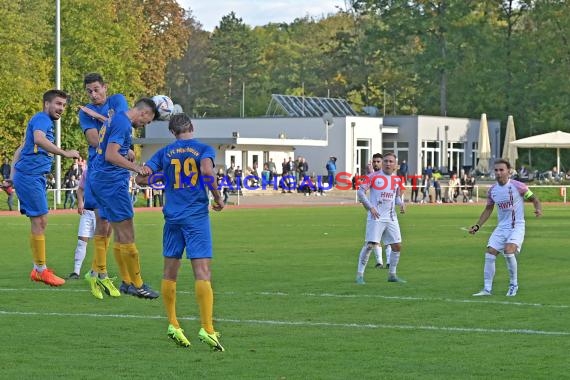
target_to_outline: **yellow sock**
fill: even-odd
[[[110,236],[106,236],[105,239],[105,248],[107,251],[110,244],[111,238]]]
[[[213,319],[213,293],[210,281],[202,280],[195,280],[195,290],[197,302],[199,306],[201,324],[208,334],[214,334]]]
[[[113,248],[114,257],[118,267],[120,274],[121,280],[127,284],[129,284],[132,282],[126,263],[124,259],[121,251],[123,244],[119,243],[114,243]]]
[[[31,234],[30,237],[30,244],[32,252],[33,258],[33,262],[38,266],[42,266],[46,265],[45,241],[45,235],[35,235]]]
[[[143,285],[143,281],[141,277],[140,272],[139,253],[134,242],[128,244],[122,244],[121,252],[124,261],[128,270],[131,281],[135,287],[139,288]]]
[[[176,281],[169,280],[163,279],[161,283],[161,292],[167,316],[169,323],[175,327],[176,329],[180,328],[176,315]]]
[[[107,273],[106,261],[106,251],[107,247],[106,242],[106,237],[101,235],[94,235],[94,255],[92,265],[92,271],[99,273]]]

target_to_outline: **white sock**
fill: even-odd
[[[389,273],[392,274],[396,274],[396,269],[399,262],[400,254],[400,252],[398,251],[392,251],[390,255],[390,262]]]
[[[518,267],[517,260],[515,254],[505,254],[504,256],[506,261],[507,267],[509,274],[510,281],[510,285],[513,285],[518,286]]]
[[[42,272],[46,269],[47,269],[47,266],[45,265],[38,265],[34,264],[34,269],[36,269],[36,271],[41,273]]]
[[[365,244],[361,250],[359,256],[358,266],[357,273],[359,275],[363,275],[370,256],[370,249],[366,243]]]
[[[390,263],[390,258],[392,251],[391,244],[390,246],[389,244],[385,246],[386,262],[386,263]]]
[[[74,273],[79,274],[81,273],[81,267],[86,255],[87,246],[87,242],[84,241],[80,239],[78,239],[76,248],[74,256]]]
[[[484,289],[491,292],[493,284],[493,281],[495,273],[495,266],[496,256],[489,253],[485,254],[484,277]]]
[[[376,245],[373,250],[375,255],[376,262],[377,264],[381,264],[383,265],[382,253],[382,249],[380,245]]]

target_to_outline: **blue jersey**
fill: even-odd
[[[119,152],[122,156],[127,156],[129,150],[131,145],[132,137],[132,124],[125,111],[114,115],[111,120],[104,123],[99,132],[99,145],[96,151],[96,155],[90,167],[90,175],[97,173],[97,176],[105,175],[106,180],[120,179],[129,178],[129,170],[115,165],[106,161],[105,157],[107,148],[109,143],[115,143],[120,145]]]
[[[197,215],[208,213],[209,200],[207,193],[207,185],[201,186],[202,183],[211,183],[215,188],[215,179],[202,179],[200,171],[200,161],[207,159],[214,161],[215,155],[213,148],[194,139],[178,140],[157,151],[145,164],[155,172],[163,171],[164,181],[164,188],[166,200],[163,210],[166,222],[177,223],[183,223]]]
[[[116,114],[128,110],[128,104],[126,98],[121,94],[115,94],[108,97],[107,98],[104,104],[100,105],[88,104],[86,107],[108,118],[111,110]],[[88,129],[96,129],[99,134],[99,132],[103,124],[103,122],[88,115],[84,111],[80,110],[79,113],[79,120],[81,128],[84,134]],[[96,155],[96,148],[89,146],[88,151],[88,165],[90,166]]]
[[[43,112],[37,112],[30,120],[27,126],[24,144],[19,159],[15,165],[16,170],[24,174],[37,175],[43,175],[50,172],[53,159],[53,155],[49,153],[34,143],[34,131],[38,130],[44,132],[46,137],[50,142],[54,143],[55,139],[54,134],[54,125],[53,121],[47,113]]]

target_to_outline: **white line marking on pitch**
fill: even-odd
[[[477,328],[449,327],[422,325],[417,326],[411,325],[366,324],[350,323],[317,322],[299,321],[259,320],[252,319],[214,318],[218,322],[242,324],[274,325],[281,326],[316,327],[347,328],[374,329],[409,330],[441,331],[448,332],[473,333],[496,333],[524,335],[570,336],[570,332],[562,331],[551,331],[524,329],[495,329]],[[38,312],[28,312],[0,310],[0,315],[37,316],[72,317],[105,318],[148,319],[157,320],[166,318],[163,316],[152,316],[125,314],[106,314],[84,313]],[[197,317],[180,317],[181,320],[197,320]]]
[[[293,294],[282,292],[270,292],[266,291],[262,292],[225,292],[215,292],[215,295],[223,296],[242,295],[258,295],[274,297],[293,297],[297,296],[306,297],[339,298],[339,299],[348,298],[358,299],[359,298],[373,298],[393,300],[432,302],[463,303],[470,303],[493,304],[528,307],[539,307],[561,309],[565,309],[570,308],[570,305],[560,305],[550,304],[530,303],[511,301],[495,301],[488,298],[482,299],[460,299],[438,298],[415,297],[409,296],[390,296],[362,294],[345,294],[323,293],[307,293]],[[0,288],[0,292],[36,291],[59,292],[89,292],[89,289],[73,289],[61,288],[57,289],[45,287],[39,288]],[[176,293],[183,294],[194,294],[194,292],[179,290]]]

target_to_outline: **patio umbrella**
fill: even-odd
[[[521,139],[511,142],[510,144],[518,147],[529,148],[555,148],[557,152],[557,170],[560,171],[561,170],[560,163],[560,148],[570,148],[570,133],[559,131],[555,131],[557,132],[552,132]]]
[[[518,158],[518,150],[516,146],[511,144],[510,143],[516,140],[515,127],[512,115],[509,115],[507,123],[502,158],[508,160],[513,168],[517,167],[516,166],[516,161]]]
[[[491,151],[489,135],[488,128],[487,118],[484,112],[481,117],[479,132],[478,147],[478,157],[477,170],[482,173],[487,174],[489,171],[489,161],[491,157]]]

